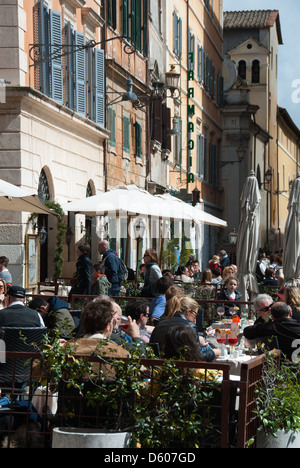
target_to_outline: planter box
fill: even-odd
[[[52,448],[124,448],[128,448],[131,440],[131,434],[127,432],[106,433],[106,432],[99,430],[87,429],[65,428],[54,428],[53,433]]]
[[[296,432],[288,431],[277,431],[277,438],[266,434],[262,427],[257,430],[256,444],[256,448],[270,448],[274,449],[283,448],[300,448],[300,431]]]

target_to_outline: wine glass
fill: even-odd
[[[230,354],[233,355],[235,351],[235,346],[237,345],[238,341],[236,335],[232,334],[233,335],[229,335],[227,339],[230,347]]]
[[[222,318],[222,317],[225,313],[225,308],[221,306],[217,307],[217,313],[220,317],[220,321]]]
[[[221,347],[221,354],[223,357],[224,353],[224,346],[226,342],[226,333],[225,329],[223,330],[217,329],[216,332],[216,339],[218,343]]]

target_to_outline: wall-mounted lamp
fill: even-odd
[[[40,245],[44,245],[46,242],[48,235],[48,234],[44,226],[40,226],[36,224],[35,223],[33,227],[35,231],[37,229],[38,229],[39,239]]]
[[[273,175],[272,172],[271,168],[270,168],[265,172],[264,177],[264,188],[266,191],[270,193],[271,191],[271,184]]]
[[[132,79],[129,78],[127,81],[127,91],[124,93],[119,93],[118,91],[119,96],[107,104],[109,105],[116,104],[120,102],[127,102],[138,103],[139,100],[137,96],[133,91],[133,84]],[[116,93],[115,91],[112,93]]]
[[[237,163],[241,163],[243,161],[246,154],[247,149],[242,147],[239,147],[236,149],[238,160],[220,161],[216,164],[221,168],[229,164],[233,165],[233,164]]]
[[[179,85],[180,73],[176,72],[175,65],[171,65],[170,71],[165,73],[166,82],[165,84],[165,88],[171,92],[171,96],[174,100],[175,98],[175,92],[180,90],[179,89]]]
[[[197,187],[192,191],[192,205],[195,206],[199,203],[200,203],[200,192]]]
[[[181,132],[179,128],[179,117],[176,115],[175,115],[172,120],[173,120],[173,128],[167,133],[172,136],[176,136],[181,134]]]
[[[228,238],[229,236],[229,244],[231,245],[235,245],[237,242],[238,237],[238,233],[237,233],[235,228],[233,228],[233,230],[229,233]]]

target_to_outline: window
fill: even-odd
[[[40,59],[42,62],[39,66],[39,88],[41,92],[55,100],[61,104],[63,103],[63,86],[62,63],[62,59],[60,49],[58,46],[62,43],[61,30],[61,13],[49,9],[47,4],[42,0],[40,0],[37,5],[38,37],[39,44],[43,44],[40,50]],[[51,55],[52,59],[50,60],[46,59]]]
[[[180,134],[175,136],[174,139],[174,161],[175,165],[181,167],[182,163],[182,118],[179,117],[178,120],[178,124],[180,132]]]
[[[123,36],[129,40],[135,45],[136,49],[140,52],[145,56],[147,55],[147,0],[123,0]]]
[[[40,63],[37,69],[36,80],[36,86],[40,91],[60,104],[64,104],[72,110],[104,127],[105,123],[105,101],[104,96],[105,68],[104,51],[96,48],[86,48],[86,42],[84,34],[75,30],[70,22],[64,22],[64,36],[62,32],[61,13],[50,9],[44,0],[38,0],[37,7],[36,23],[37,27],[36,42],[43,45],[40,50]],[[60,47],[64,43],[66,48]]]
[[[108,110],[108,128],[110,131],[109,143],[110,145],[115,147],[116,143],[116,112],[114,108],[110,106]]]
[[[252,83],[254,83],[255,84],[260,82],[260,62],[258,60],[254,60],[252,63]]]
[[[203,47],[199,44],[198,45],[198,59],[197,64],[198,72],[197,74],[199,82],[203,83],[204,81],[204,51]]]
[[[244,81],[246,78],[246,72],[247,68],[246,65],[246,61],[242,60],[240,62],[239,60],[238,69],[238,74]]]
[[[135,125],[135,139],[136,153],[136,157],[138,158],[142,158],[143,151],[142,140],[142,126],[140,123],[136,122]]]
[[[116,6],[117,0],[107,0],[107,17],[108,25],[115,29],[117,28],[117,15]]]
[[[179,58],[181,58],[182,54],[182,20],[178,15],[176,11],[174,11],[174,19],[173,17],[174,23],[174,45],[173,43],[174,51],[175,55]]]
[[[130,120],[128,116],[124,115],[123,116],[123,151],[129,153],[130,147]]]
[[[188,56],[188,69],[191,70],[195,70],[195,35],[191,33],[190,29],[188,32],[188,54],[193,54],[193,58],[192,60],[190,56]]]

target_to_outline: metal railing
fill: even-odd
[[[68,404],[72,400],[77,403],[72,405],[73,415],[80,425],[86,423],[86,395],[80,395],[76,392],[70,392],[67,385],[51,386],[51,382],[43,381],[43,391],[36,376],[40,355],[36,353],[8,353],[6,358],[14,360],[22,359],[27,361],[30,368],[30,375],[23,390],[15,385],[16,375],[11,375],[11,389],[7,390],[7,382],[0,398],[0,442],[2,447],[7,448],[17,447],[32,448],[51,448],[53,427],[60,427],[66,424],[68,414]],[[240,382],[230,381],[230,366],[226,364],[199,362],[176,362],[176,366],[202,371],[201,388],[213,393],[213,400],[206,401],[200,410],[202,414],[214,414],[212,438],[196,441],[200,447],[245,448],[248,440],[255,437],[259,421],[253,412],[256,398],[255,388],[262,376],[262,367],[265,356],[262,355],[242,365]],[[152,384],[152,377],[162,365],[164,361],[157,359],[140,359],[137,364],[146,366],[150,371],[149,391],[156,391]],[[89,415],[94,427],[101,426],[101,414],[96,411]],[[212,382],[209,376],[210,371],[220,371],[224,377],[220,380]],[[100,363],[96,356],[90,356],[88,361]],[[235,410],[237,394],[239,401],[238,414]],[[6,364],[0,364],[0,382],[2,365]],[[0,383],[0,390],[5,386]],[[166,449],[169,441],[165,441]]]

